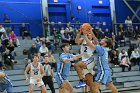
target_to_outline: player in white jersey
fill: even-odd
[[[28,65],[25,70],[25,77],[27,81],[28,79],[28,74],[27,74],[30,70],[30,80],[29,93],[33,93],[34,89],[34,85],[36,85],[36,83],[39,88],[40,86],[41,92],[42,93],[47,93],[46,88],[42,80],[42,78],[44,75],[44,69],[42,65],[42,63],[41,65],[38,61],[38,55],[34,55],[33,58],[33,62],[29,64]]]
[[[82,32],[81,29],[80,31],[77,35],[75,41],[77,44],[81,44],[81,51],[82,61],[79,62],[74,65],[76,71],[77,71],[80,81],[78,85],[77,84],[76,88],[80,88],[86,86],[86,83],[84,81],[86,78],[87,84],[90,88],[90,91],[92,87],[91,87],[93,84],[93,75],[96,74],[92,72],[94,72],[93,69],[95,65],[95,58],[96,57],[92,56],[94,51],[88,46],[87,45],[85,40],[83,39],[85,38],[80,38],[80,36]],[[93,41],[93,35],[94,35],[92,31],[93,30],[89,31],[88,37],[92,43],[97,44],[97,40],[95,41]],[[83,69],[85,77],[84,77],[82,73],[82,69]]]

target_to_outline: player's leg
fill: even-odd
[[[76,70],[80,80],[84,80],[82,79],[84,78],[82,73],[82,69],[86,69],[86,64],[83,62],[81,61],[77,63],[74,65],[75,70]]]
[[[41,93],[47,93],[47,91],[45,85],[43,85],[39,88],[41,88]]]
[[[45,86],[43,81],[42,80],[38,82],[37,83],[38,87],[40,87],[41,91],[41,93],[47,93],[47,90]]]
[[[36,80],[34,79],[30,79],[29,92],[29,93],[33,93],[34,89],[34,87]]]
[[[3,93],[6,88],[4,84],[0,83],[0,93]]]
[[[99,88],[100,90],[101,84],[102,83],[94,81],[93,84],[92,88],[92,92],[90,93],[100,93]]]
[[[77,63],[74,65],[75,70],[76,70],[80,80],[78,84],[77,86],[76,84],[76,88],[78,88],[86,86],[86,83],[84,81],[84,77],[82,71],[82,69],[86,69],[86,64],[83,62],[81,61]]]
[[[56,73],[56,74],[55,78],[59,88],[59,93],[65,93],[65,88],[63,84],[63,80],[64,81],[60,73]]]
[[[64,83],[65,88],[69,93],[73,93],[73,88],[71,84],[70,85],[69,81],[65,80]]]
[[[113,93],[118,93],[118,91],[116,87],[114,85],[112,81],[112,78],[110,74],[107,81],[107,87],[108,85],[109,89],[111,89]]]
[[[7,93],[13,93],[13,87],[11,83],[10,83],[6,85],[6,89]]]
[[[114,86],[113,82],[111,82],[106,85],[110,88],[108,89],[111,89],[113,93],[118,93],[118,91],[116,87]]]
[[[92,86],[94,85],[93,80],[93,75],[90,73],[89,73],[85,75],[85,77],[87,81],[87,85],[89,86],[91,93],[92,93],[93,89],[92,91]]]
[[[30,84],[29,87],[29,93],[33,93],[34,89],[34,84]]]
[[[60,87],[59,89],[59,93],[65,93],[65,88],[64,87]]]

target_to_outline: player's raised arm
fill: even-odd
[[[77,34],[77,35],[75,39],[75,43],[80,44],[82,43],[83,39],[84,38],[80,38],[82,32],[80,27],[80,30]]]
[[[93,27],[90,31],[91,35],[92,35],[93,39],[95,45],[99,44],[98,40],[92,30],[93,30]]]

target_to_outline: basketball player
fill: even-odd
[[[84,36],[84,40],[85,39],[88,46],[94,50],[96,50],[97,56],[97,65],[98,67],[97,76],[95,77],[94,86],[92,86],[93,93],[100,93],[99,90],[102,84],[106,84],[112,91],[114,93],[118,93],[118,91],[112,82],[112,79],[110,69],[108,63],[108,53],[107,48],[108,48],[112,46],[112,42],[111,39],[107,38],[105,38],[100,41],[100,45],[96,45],[90,42],[90,40],[87,35],[88,35],[86,31],[83,31]]]
[[[69,49],[70,47],[68,43],[63,43],[65,44],[62,44],[61,48],[63,52],[60,56],[59,68],[58,66],[57,70],[58,70],[56,74],[56,77],[55,77],[59,87],[59,93],[66,93],[66,89],[69,93],[73,93],[73,87],[72,86],[67,79],[68,76],[69,78],[70,73],[71,61],[76,60],[82,57],[79,55],[74,55],[69,53],[70,50]]]
[[[89,86],[91,91],[93,83],[93,77],[95,73],[95,71],[93,74],[93,69],[95,65],[95,58],[96,57],[92,56],[94,51],[87,45],[85,40],[83,39],[85,38],[80,38],[80,36],[82,32],[82,30],[80,30],[80,31],[77,35],[76,39],[75,40],[76,43],[81,44],[81,48],[80,52],[82,56],[82,61],[79,62],[74,65],[75,69],[77,72],[80,80],[77,86],[76,87],[76,88],[80,88],[85,86],[86,84],[84,81],[85,81],[85,79],[87,80],[87,85]],[[93,43],[97,44],[97,42],[96,38],[93,33],[92,30],[93,29],[91,29],[88,34],[88,39],[89,39],[91,43]],[[84,77],[82,73],[82,68],[85,76],[85,78]],[[94,40],[93,42],[93,38],[95,38]]]
[[[46,93],[46,91],[47,93],[46,88],[42,80],[42,78],[44,75],[44,69],[42,65],[40,65],[42,64],[38,62],[38,55],[34,55],[33,58],[33,62],[29,64],[28,65],[25,70],[25,77],[27,82],[28,78],[28,74],[27,74],[30,70],[30,80],[29,93],[33,93],[34,89],[34,85],[38,84],[37,85],[39,88],[40,86],[41,92],[42,93]]]
[[[3,93],[6,89],[7,93],[13,93],[13,86],[10,79],[9,78],[5,73],[0,71],[0,93]]]

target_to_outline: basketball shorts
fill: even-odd
[[[7,84],[0,83],[0,92],[2,92],[3,93],[6,89],[7,93],[13,93],[13,85],[12,87],[11,83]]]
[[[85,60],[82,61],[86,64],[86,66],[87,70],[85,68],[84,73],[88,73],[89,71],[89,73],[93,73],[93,69],[94,69],[96,63],[95,62],[94,56],[91,56],[91,57]],[[87,71],[88,70],[88,72]]]
[[[65,81],[67,77],[63,76],[59,73],[56,73],[56,74],[55,78],[59,88],[61,88],[63,83],[63,81]]]
[[[95,81],[98,82],[99,82],[106,85],[108,83],[112,82],[112,79],[110,71],[106,70],[105,71],[101,71],[99,72],[98,70],[97,75],[95,78]]]
[[[44,83],[41,78],[41,81],[37,82],[37,79],[30,78],[30,84],[37,85],[39,87],[43,86],[44,84]]]

